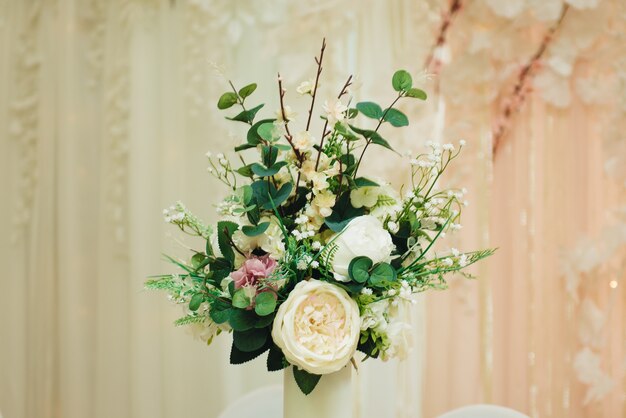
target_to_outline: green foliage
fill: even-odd
[[[261,316],[265,316],[269,315],[273,313],[276,307],[277,302],[276,300],[276,296],[273,292],[269,291],[267,292],[263,292],[258,294],[255,299],[255,311],[257,315]]]
[[[365,211],[364,207],[359,208],[355,208],[351,205],[349,193],[344,193],[337,201],[330,216],[325,219],[325,223],[333,232],[339,232],[355,217],[363,215]]]
[[[361,102],[357,103],[356,107],[359,112],[365,116],[369,118],[376,119],[380,119],[383,115],[383,111],[381,107],[377,103],[371,102]]]
[[[310,394],[316,386],[321,378],[321,376],[319,375],[312,374],[304,370],[298,368],[294,366],[293,369],[293,374],[296,382],[301,391],[306,395]]]
[[[366,187],[375,187],[379,186],[379,184],[373,181],[363,177],[359,177],[359,178],[354,179],[354,183],[353,187],[355,188]]]
[[[257,236],[262,234],[266,231],[270,224],[270,222],[262,222],[255,226],[245,225],[242,228],[242,232],[247,236],[252,237]]]
[[[350,278],[358,283],[365,283],[370,277],[369,271],[373,264],[372,260],[370,258],[363,256],[352,259],[349,265],[348,271]]]
[[[262,347],[255,351],[248,352],[240,350],[236,347],[234,343],[231,345],[230,362],[232,364],[242,364],[250,361],[262,354],[270,348],[270,344],[266,344]]]
[[[281,350],[273,343],[269,350],[266,365],[267,363],[267,369],[269,372],[282,370],[288,366],[288,363],[285,358]]]
[[[176,320],[174,323],[175,326],[183,326],[193,324],[200,324],[202,323],[207,319],[203,316],[195,316],[187,315]]]
[[[245,289],[238,289],[233,296],[232,301],[232,306],[236,308],[244,309],[248,307],[249,307],[251,302],[249,297],[246,294],[246,293]]]
[[[411,88],[405,93],[406,97],[416,98],[422,100],[426,100],[427,98],[427,94],[423,90],[416,88]]]
[[[230,108],[238,102],[238,98],[236,94],[232,92],[227,92],[223,94],[222,95],[218,101],[217,107],[222,110]]]
[[[232,265],[234,262],[234,251],[231,244],[232,235],[239,227],[239,225],[233,222],[229,221],[221,221],[217,223],[218,233],[218,244],[221,252],[225,259],[229,261]]]
[[[370,285],[374,287],[387,287],[389,283],[395,281],[397,277],[396,271],[390,264],[386,263],[378,263],[372,270],[370,274],[369,281]]]
[[[192,297],[189,303],[189,309],[192,311],[197,311],[200,306],[204,301],[204,295],[200,293],[195,293]]]
[[[409,126],[409,121],[406,115],[394,108],[389,108],[391,109],[387,109],[383,119],[387,122],[389,122],[392,126],[397,127]]]
[[[233,343],[237,349],[243,352],[253,352],[257,351],[265,346],[269,336],[268,330],[267,328],[259,329],[254,328],[246,331],[233,331]]]
[[[251,109],[245,110],[241,112],[235,116],[231,118],[227,117],[227,119],[234,121],[244,122],[245,123],[252,124],[256,115],[260,109],[265,105],[261,104]]]
[[[412,86],[412,77],[407,71],[403,70],[399,70],[394,73],[392,80],[392,85],[394,89],[399,92],[404,92],[410,90]]]
[[[246,331],[254,328],[257,318],[254,312],[252,311],[240,309],[233,309],[230,313],[228,321],[231,327],[235,331]]]
[[[239,96],[243,99],[247,98],[249,96],[255,91],[257,87],[257,83],[252,83],[245,86],[238,91]]]

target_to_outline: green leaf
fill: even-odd
[[[427,98],[427,94],[423,90],[416,88],[410,88],[406,93],[406,97],[417,98],[417,99],[426,100]]]
[[[367,117],[374,119],[379,119],[383,116],[383,112],[381,108],[377,103],[371,102],[361,102],[357,103],[356,107],[358,111]]]
[[[262,234],[266,231],[270,224],[270,222],[262,222],[255,226],[247,225],[246,225],[242,227],[242,232],[247,236],[252,237],[257,236]]]
[[[340,232],[352,219],[365,213],[365,209],[363,207],[359,208],[355,208],[351,205],[350,200],[349,193],[344,193],[339,198],[336,203],[330,216],[325,218],[326,225],[334,232]]]
[[[390,264],[386,263],[380,263],[374,267],[370,274],[369,282],[372,286],[377,287],[382,287],[386,286],[390,282],[396,281],[397,275],[395,270]]]
[[[275,315],[269,315],[265,316],[259,317],[255,325],[255,328],[264,328],[272,324],[275,317]]]
[[[243,151],[249,149],[256,148],[257,145],[248,143],[244,143],[244,144],[237,146],[234,148],[235,152],[238,152]]]
[[[258,127],[257,132],[260,137],[266,141],[271,142],[272,142],[276,139],[275,132],[276,134],[276,129],[273,123],[274,122],[267,122],[262,124]]]
[[[243,201],[245,205],[250,205],[251,202],[253,197],[253,192],[252,188],[248,185],[245,185],[241,187],[241,194]]]
[[[230,118],[227,117],[226,119],[252,124],[257,112],[265,105],[263,104],[262,104],[250,109],[243,111],[234,117]]]
[[[276,161],[278,154],[278,150],[275,146],[269,145],[267,146],[263,146],[261,150],[261,155],[263,163],[268,167],[271,167]]]
[[[234,331],[246,331],[253,328],[255,324],[256,320],[256,316],[253,311],[244,310],[240,309],[233,309],[229,317],[229,323]]]
[[[222,95],[218,101],[217,107],[222,110],[227,109],[231,107],[235,104],[237,103],[238,99],[237,95],[235,93],[231,92],[227,92],[223,94]]]
[[[233,296],[232,301],[232,306],[236,307],[237,308],[244,309],[250,306],[250,299],[246,294],[245,290],[243,289],[238,289]]]
[[[384,118],[385,121],[389,122],[392,126],[397,127],[409,126],[409,121],[406,115],[400,111],[392,108],[391,108],[386,111]]]
[[[335,125],[335,131],[349,141],[352,141],[360,139],[359,138],[348,126],[338,121]]]
[[[206,259],[205,255],[201,253],[197,253],[192,256],[191,260],[191,264],[194,269],[197,270],[202,266]]]
[[[234,310],[231,308],[229,308],[221,310],[215,309],[213,306],[210,312],[210,316],[213,321],[217,324],[222,324],[228,321],[231,313]]]
[[[254,173],[252,169],[252,164],[250,164],[241,167],[237,169],[236,170],[237,173],[245,177],[252,177]]]
[[[230,238],[232,235],[239,227],[236,223],[228,221],[221,221],[217,223],[218,232],[218,244],[221,252],[224,257],[232,264],[234,263],[234,251],[230,243]]]
[[[299,369],[294,366],[293,369],[293,374],[296,382],[301,391],[306,395],[310,394],[319,382],[321,375],[312,374],[304,370]]]
[[[375,133],[371,138],[371,142],[378,145],[382,146],[390,150],[395,152],[395,151],[388,142],[377,133]]]
[[[392,85],[395,91],[401,92],[402,91],[407,91],[411,89],[412,85],[412,77],[407,71],[403,70],[399,70],[394,73],[392,80]]]
[[[267,362],[267,369],[269,372],[283,370],[287,365],[286,360],[281,350],[274,343],[270,348],[268,353]]]
[[[287,165],[287,161],[281,161],[271,166],[271,167],[267,168],[262,165],[258,163],[254,163],[250,166],[253,173],[260,177],[269,177],[274,175],[278,173],[282,167]]]
[[[262,125],[266,123],[272,123],[276,119],[263,119],[253,124],[250,128],[247,133],[247,137],[246,138],[248,143],[255,146],[263,142],[263,140],[258,133],[258,128]]]
[[[346,118],[349,119],[355,119],[359,112],[358,109],[354,108],[349,108],[347,112],[346,113]]]
[[[192,296],[192,297],[189,303],[189,309],[192,311],[197,311],[200,306],[204,301],[204,295],[201,293],[197,293]]]
[[[265,316],[269,315],[274,312],[277,303],[276,299],[276,295],[271,291],[267,291],[258,294],[255,299],[255,311],[257,315],[261,316]]]
[[[238,93],[241,98],[244,99],[249,96],[255,91],[257,87],[257,83],[252,83],[248,85],[247,85],[240,89]]]
[[[354,179],[355,188],[366,187],[375,187],[379,186],[379,184],[373,181],[363,177],[361,177]]]
[[[269,349],[269,343],[259,349],[255,351],[249,352],[242,351],[237,348],[233,341],[232,347],[231,345],[230,362],[232,364],[242,364],[252,360],[262,354]]]
[[[348,271],[350,278],[359,283],[365,283],[370,277],[369,271],[373,264],[372,260],[369,258],[364,256],[360,256],[351,260],[350,265],[349,263]]]
[[[268,204],[264,205],[264,209],[272,209],[281,205],[289,196],[291,192],[293,185],[292,183],[285,183],[275,193],[271,195],[272,199]]]
[[[241,332],[239,331],[233,331],[233,342],[236,348],[244,352],[253,352],[263,348],[267,340],[268,334],[268,329],[266,328],[264,329],[253,329],[246,331]]]

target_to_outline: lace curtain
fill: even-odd
[[[361,368],[356,387],[360,416],[429,417],[467,403],[490,402],[511,406],[536,417],[614,417],[624,413],[626,347],[624,261],[626,238],[624,203],[624,140],[603,128],[623,126],[622,107],[599,99],[623,97],[588,83],[579,89],[596,95],[573,96],[563,109],[562,79],[550,82],[525,106],[496,155],[492,155],[490,133],[505,75],[514,74],[511,65],[498,68],[481,49],[463,51],[464,45],[479,23],[491,41],[511,39],[502,27],[491,33],[477,19],[484,7],[496,7],[495,23],[510,19],[521,33],[534,34],[542,29],[486,0],[471,2],[450,32],[450,46],[437,51],[444,64],[440,77],[418,76],[435,40],[441,13],[449,3],[432,0],[273,2],[193,0],[0,0],[0,207],[0,262],[5,271],[0,283],[0,410],[5,418],[48,417],[215,417],[228,402],[261,385],[280,383],[281,374],[267,374],[262,360],[243,366],[228,366],[229,337],[219,338],[208,348],[171,325],[181,315],[162,296],[142,290],[146,275],[171,270],[159,254],[183,254],[190,242],[163,223],[160,210],[178,199],[207,221],[215,219],[213,206],[224,190],[206,174],[204,153],[232,148],[245,135],[214,109],[218,97],[227,87],[224,76],[241,84],[256,80],[268,113],[277,107],[276,73],[280,71],[296,108],[295,85],[313,75],[313,58],[325,35],[329,44],[321,94],[331,96],[351,73],[358,72],[363,86],[354,99],[390,100],[390,76],[396,68],[407,68],[431,95],[424,105],[406,104],[413,124],[392,139],[397,150],[417,150],[427,140],[445,141],[468,140],[468,152],[448,180],[470,191],[461,242],[450,236],[450,247],[499,246],[498,254],[475,269],[480,281],[452,279],[449,292],[424,295],[413,313],[415,350],[406,363],[366,363]],[[401,158],[389,153],[369,154],[371,173],[402,181]],[[591,71],[589,65],[572,71],[587,80],[623,79]],[[482,49],[518,51],[519,57],[528,57],[533,49],[484,43]],[[610,8],[603,16],[625,16]],[[542,71],[543,78],[563,76]],[[624,59],[626,54],[603,54]]]

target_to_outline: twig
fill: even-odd
[[[288,124],[289,122],[286,116],[284,104],[284,99],[285,91],[282,86],[282,78],[278,72],[278,82],[280,102],[280,106],[282,117],[284,124],[286,132],[285,137],[292,148],[298,160],[300,166],[301,166],[303,158],[300,152],[295,146],[293,142],[293,137],[290,132]]]
[[[326,130],[328,126],[328,120],[326,119],[322,132],[322,135],[319,146],[318,151],[315,168],[315,171],[317,171],[319,164],[323,146],[325,137],[330,133],[330,130],[327,134]],[[352,83],[352,75],[350,75],[347,80],[342,89],[337,97],[338,100],[347,93],[347,89]]]
[[[570,5],[565,4],[559,18],[548,30],[544,36],[537,50],[526,64],[522,68],[516,83],[510,96],[504,99],[502,109],[497,119],[496,119],[492,133],[492,155],[495,159],[497,152],[509,125],[511,117],[520,110],[527,96],[528,84],[534,75],[540,61],[557,31],[562,24]]]
[[[436,51],[442,47],[445,44],[448,33],[455,15],[459,13],[463,6],[463,0],[452,0],[448,11],[443,14],[441,23],[435,43],[432,47],[425,61],[424,68],[429,69],[433,63]],[[438,62],[433,71],[436,73],[439,69]]]
[[[310,126],[313,111],[317,92],[318,91],[319,79],[323,68],[322,65],[326,44],[325,37],[323,40],[319,60],[316,56],[315,61],[317,63],[318,67],[316,75],[315,83],[312,94],[312,98],[307,120],[306,129],[304,130],[308,131]]]

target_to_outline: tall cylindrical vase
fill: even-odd
[[[338,372],[322,376],[314,390],[308,395],[303,394],[295,381],[291,366],[284,371],[284,397],[283,418],[352,418],[354,414],[354,405],[352,381],[352,366],[348,365]]]

